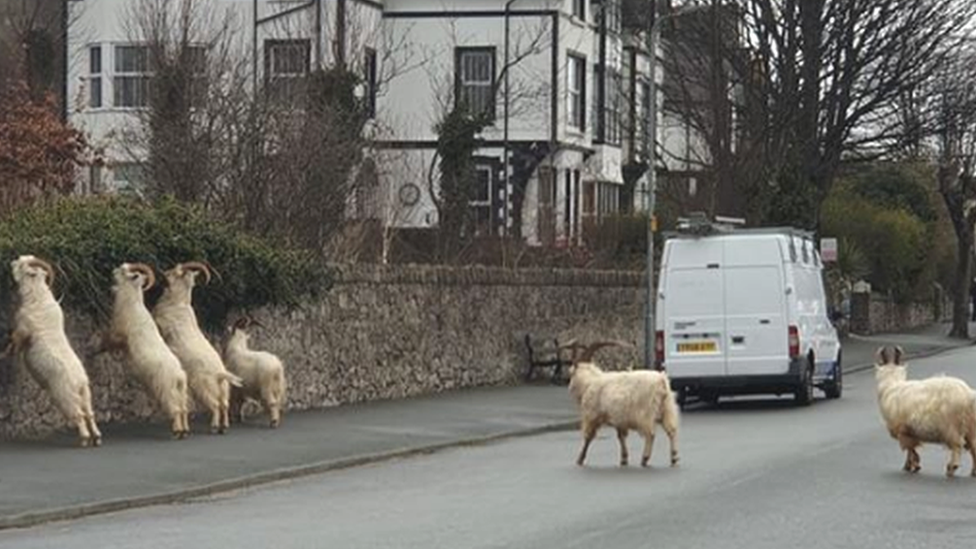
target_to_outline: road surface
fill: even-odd
[[[575,432],[560,432],[369,465],[172,506],[149,508],[29,529],[0,532],[0,548],[121,547],[195,548],[240,547],[267,548],[549,548],[638,547],[752,549],[793,547],[934,548],[971,546],[976,540],[976,479],[969,478],[970,460],[964,455],[959,478],[944,478],[945,451],[931,445],[922,450],[922,473],[914,476],[900,472],[903,456],[881,425],[875,401],[873,376],[870,371],[847,376],[844,399],[837,401],[818,400],[811,408],[795,409],[787,401],[735,401],[712,408],[688,410],[682,417],[680,468],[667,468],[667,437],[658,436],[651,469],[617,467],[616,438],[607,429],[593,445],[586,468],[573,465],[580,438]],[[967,348],[911,364],[912,378],[945,372],[961,376],[976,386],[976,348]],[[640,441],[630,436],[632,462],[640,451]]]

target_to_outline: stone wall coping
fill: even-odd
[[[461,285],[496,286],[574,286],[607,287],[639,287],[647,283],[644,273],[637,271],[593,270],[545,268],[512,268],[477,266],[438,266],[411,264],[403,265],[350,264],[330,264],[337,284],[412,284],[454,286]]]

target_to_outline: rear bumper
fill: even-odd
[[[668,372],[671,383],[672,391],[682,391],[687,395],[696,395],[704,393],[716,395],[775,394],[792,393],[801,381],[800,372],[806,361],[801,358],[791,360],[786,373],[777,374],[723,376],[691,377],[682,377],[679,372]]]

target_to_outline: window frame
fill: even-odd
[[[293,105],[302,103],[304,99],[304,85],[311,71],[311,40],[306,38],[296,39],[264,39],[264,79],[265,93],[274,99],[287,105]],[[294,48],[303,58],[295,65],[303,65],[302,70],[296,71],[278,71],[278,61],[277,52]]]
[[[377,110],[378,64],[376,49],[365,48],[364,61],[364,81],[366,86],[365,107],[368,118],[376,119]]]
[[[144,109],[149,107],[152,92],[151,85],[153,74],[150,58],[149,46],[143,43],[120,43],[113,46],[112,81],[113,95],[112,107],[122,109]],[[130,50],[141,53],[143,62],[135,64],[144,64],[143,70],[131,70],[120,66],[123,62],[124,57],[121,52]],[[126,91],[130,91],[131,101],[125,101]],[[130,80],[133,84],[130,89],[122,83]],[[135,60],[140,61],[138,55]],[[139,100],[141,92],[141,102]]]
[[[497,119],[497,99],[496,95],[497,77],[497,48],[493,46],[460,46],[455,48],[455,73],[454,100],[456,106],[461,104],[462,98],[468,96],[467,87],[488,88],[487,101],[483,113],[491,123]],[[464,59],[469,56],[485,55],[490,63],[488,80],[466,82],[464,72]],[[474,114],[474,108],[471,113]]]
[[[586,68],[587,63],[584,55],[574,52],[569,52],[567,67],[567,125],[581,132],[586,132],[586,85],[587,81]]]
[[[87,46],[88,56],[88,97],[86,103],[88,108],[99,109],[104,107],[104,50],[101,44],[91,44]],[[95,67],[97,58],[97,71]],[[97,51],[97,57],[94,55]]]

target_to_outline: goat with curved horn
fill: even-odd
[[[32,257],[28,263],[29,265],[43,269],[46,273],[46,281],[49,286],[52,286],[55,276],[55,271],[52,265],[46,261],[36,257]]]
[[[156,281],[155,273],[150,265],[143,263],[131,263],[129,266],[130,270],[141,273],[145,276],[146,280],[142,288],[143,292],[151,288],[155,285]]]
[[[212,276],[211,268],[206,263],[198,261],[190,261],[180,264],[184,269],[191,270],[195,270],[203,273],[205,278],[204,283],[208,285],[211,280]]]

